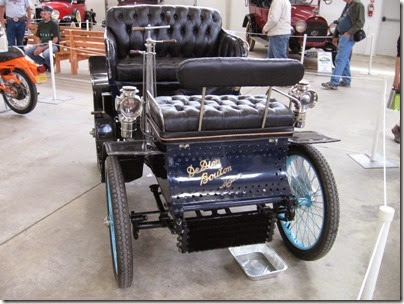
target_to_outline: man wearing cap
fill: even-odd
[[[22,48],[25,31],[26,28],[30,28],[31,22],[31,9],[29,0],[0,0],[0,22],[2,26],[6,29],[8,44],[10,46],[14,46],[16,45]],[[6,20],[4,16],[6,12]]]
[[[49,70],[51,65],[50,64],[50,58],[49,41],[53,41],[53,51],[54,53],[58,51],[58,46],[56,45],[59,41],[59,27],[58,23],[51,18],[52,8],[48,6],[42,7],[41,15],[42,21],[38,25],[36,36],[34,37],[35,43],[38,46],[33,46],[26,51],[26,55],[28,56],[37,63],[45,66]]]

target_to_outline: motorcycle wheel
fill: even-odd
[[[13,84],[12,86],[13,94],[7,94],[3,92],[2,93],[5,102],[10,109],[17,113],[22,114],[26,114],[32,111],[36,107],[38,95],[36,86],[27,75],[23,70],[17,69],[13,72],[16,76],[21,82],[20,84]]]
[[[287,248],[299,259],[310,261],[318,259],[327,254],[333,245],[337,234],[339,223],[339,199],[336,184],[330,168],[324,157],[313,147],[309,145],[290,145],[289,148],[286,167],[287,175],[291,191],[297,200],[294,220],[290,221],[278,219],[278,228]]]
[[[114,275],[119,288],[126,288],[131,286],[133,275],[133,260],[131,228],[131,223],[129,213],[124,179],[118,158],[115,156],[109,156],[106,160],[105,167],[107,206],[108,212],[107,218],[107,222],[109,229],[112,260]]]

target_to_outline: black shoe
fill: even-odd
[[[391,130],[394,136],[394,140],[396,143],[400,143],[401,135],[401,129],[399,125],[395,125],[392,130]]]
[[[324,87],[324,88],[333,90],[337,90],[338,88],[338,86],[331,83],[331,82],[328,82],[320,84]]]

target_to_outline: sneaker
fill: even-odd
[[[340,81],[338,86],[343,87],[351,87],[351,84],[343,81]]]
[[[331,83],[331,82],[328,82],[320,84],[324,87],[324,88],[333,90],[337,90],[338,88],[338,86]]]
[[[396,125],[395,125],[392,130],[391,130],[394,136],[394,140],[396,143],[400,143],[401,132],[400,128],[401,130],[400,126]]]

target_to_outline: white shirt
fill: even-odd
[[[267,34],[270,36],[282,35],[286,35],[291,33],[291,4],[289,0],[273,0],[269,10],[267,22],[263,28],[263,33]]]
[[[24,16],[26,16],[26,12],[27,8],[31,6],[30,1],[28,0],[0,0],[0,6],[5,6],[6,16],[12,18],[20,18]]]

